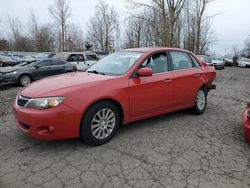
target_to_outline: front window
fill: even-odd
[[[142,67],[146,67],[151,68],[154,74],[158,73],[167,72],[168,70],[167,63],[168,61],[167,57],[166,52],[159,52],[161,53],[157,53],[153,55],[148,58],[143,62]]]
[[[143,54],[142,52],[119,52],[111,54],[100,60],[92,66],[91,67],[87,69],[87,72],[101,73],[107,75],[113,75],[117,76],[122,75],[128,71],[137,61]]]

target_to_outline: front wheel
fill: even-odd
[[[26,86],[30,84],[31,82],[31,77],[27,75],[23,75],[19,78],[19,82],[22,86]]]
[[[89,108],[86,112],[83,118],[81,125],[80,134],[82,139],[88,143],[96,145],[101,145],[107,143],[114,136],[118,129],[120,122],[120,115],[119,111],[115,105],[111,102],[107,101],[102,101],[96,103]]]
[[[195,102],[195,107],[194,105],[193,109],[196,114],[203,114],[205,111],[207,104],[207,93],[205,89],[204,88],[200,88],[196,95]]]

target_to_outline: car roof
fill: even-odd
[[[142,52],[146,53],[149,52],[154,52],[168,50],[181,51],[185,52],[189,52],[189,51],[179,48],[162,47],[161,47],[143,47],[139,48],[133,48],[122,50],[122,51],[137,52]]]

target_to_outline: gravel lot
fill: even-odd
[[[113,140],[104,146],[92,147],[87,145],[78,139],[49,142],[35,140],[28,137],[16,129],[11,111],[11,103],[20,88],[14,87],[0,90],[0,187],[92,187],[213,187],[223,187],[227,188],[236,187],[244,188],[250,186],[250,148],[244,141],[240,117],[243,110],[250,98],[250,69],[232,68],[227,68],[218,72],[216,83],[218,88],[209,94],[207,110],[203,115],[197,116],[184,111],[169,114],[133,123],[127,126],[123,126]]]

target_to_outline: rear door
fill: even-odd
[[[62,61],[54,59],[52,62],[52,66],[51,64],[52,69],[52,73],[53,75],[58,74],[65,73],[65,69],[66,63]]]
[[[141,77],[135,76],[129,79],[129,84],[130,106],[130,114],[131,118],[135,119],[139,119],[145,117],[159,113],[165,112],[170,109],[171,109],[173,100],[173,93],[172,74],[173,73],[169,72],[168,60],[166,52],[159,52],[161,53],[156,53],[145,59],[141,66],[142,67],[150,67],[153,71],[153,75],[146,77]]]
[[[202,78],[202,74],[203,72],[199,63],[189,54],[185,52],[177,51],[169,51],[170,56],[171,60],[171,67],[173,74],[174,96],[174,106],[178,108],[181,108],[190,107],[194,105],[195,99],[196,94],[199,88],[203,85],[204,81]]]
[[[53,71],[51,66],[51,62],[49,60],[45,60],[36,65],[36,67],[33,71],[33,75],[32,73],[34,79],[40,79],[44,77],[49,76],[53,74]]]

